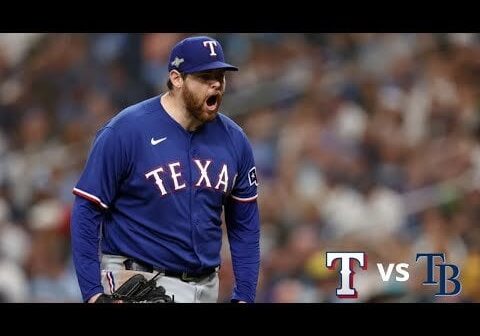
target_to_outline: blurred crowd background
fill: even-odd
[[[227,73],[227,91],[222,110],[244,128],[252,143],[260,182],[261,240],[261,266],[257,302],[480,302],[480,34],[383,34],[361,33],[317,34],[222,34],[205,32],[222,43],[228,62],[240,66],[239,73]],[[73,186],[77,181],[96,131],[109,119],[128,105],[165,91],[168,57],[172,46],[188,34],[0,34],[0,302],[82,302],[71,258],[69,223]],[[325,251],[365,251],[368,256],[368,269],[355,271],[355,286],[359,294],[357,299],[340,300],[334,295],[339,283],[338,272],[325,268]],[[437,297],[438,287],[421,285],[427,275],[425,262],[415,262],[416,253],[445,252],[447,262],[460,267],[461,295]],[[376,263],[409,263],[410,280],[405,282],[381,281]],[[222,257],[220,302],[228,302],[233,282],[228,243],[224,238]]]

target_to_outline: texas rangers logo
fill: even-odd
[[[203,44],[203,46],[210,49],[210,56],[217,56],[214,46],[215,48],[217,45],[216,41],[204,41]]]
[[[254,167],[249,171],[248,176],[250,186],[254,185],[258,186],[258,182],[257,178],[256,167]]]

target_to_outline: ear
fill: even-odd
[[[171,70],[169,74],[170,81],[171,81],[174,87],[178,89],[182,87],[183,85],[183,79],[181,75],[178,71],[174,70]]]

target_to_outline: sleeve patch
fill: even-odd
[[[257,178],[256,167],[253,167],[253,168],[249,170],[248,175],[249,183],[251,187],[253,185],[258,186],[258,182]]]

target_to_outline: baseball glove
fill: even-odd
[[[131,277],[115,291],[112,295],[102,294],[94,303],[112,303],[116,302],[133,303],[174,303],[174,298],[166,294],[166,289],[162,286],[156,286],[156,278],[159,274],[147,281],[147,279],[141,274],[136,274]]]

